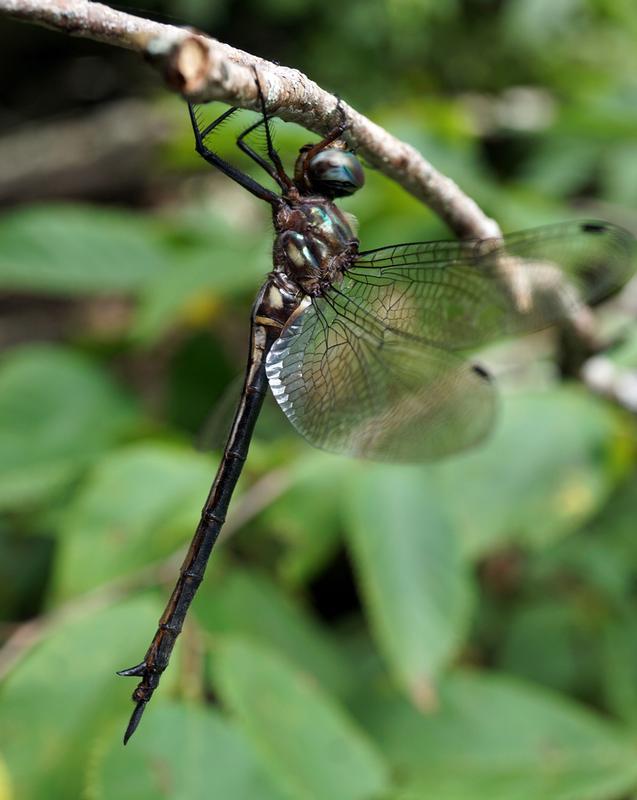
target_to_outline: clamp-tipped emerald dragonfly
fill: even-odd
[[[117,674],[142,678],[132,695],[135,705],[123,742],[132,736],[168,662],[224,521],[268,386],[291,423],[310,443],[325,450],[379,460],[410,462],[433,460],[479,443],[494,425],[496,389],[487,372],[467,357],[472,351],[501,337],[533,331],[560,321],[617,290],[633,273],[633,237],[613,224],[595,221],[558,224],[491,239],[407,243],[361,251],[351,220],[333,201],[361,189],[365,180],[360,162],[343,140],[348,127],[341,109],[341,120],[320,142],[300,148],[293,177],[289,177],[273,144],[264,97],[255,74],[262,117],[239,136],[236,144],[276,182],[279,192],[271,191],[220,157],[209,145],[215,128],[239,109],[231,108],[207,126],[201,123],[194,106],[189,107],[198,155],[272,207],[274,231],[273,268],[258,293],[251,313],[250,348],[244,383],[222,459],[174,589],[143,662]],[[262,155],[249,144],[248,135],[263,125],[266,148]]]

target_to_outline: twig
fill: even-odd
[[[141,180],[156,147],[171,135],[175,122],[149,101],[127,99],[114,102],[82,115],[22,126],[0,137],[0,199],[3,203],[41,200],[50,196],[59,198],[95,196],[122,185],[130,186]]]
[[[147,20],[86,0],[0,0],[0,11],[17,19],[45,26],[66,33],[138,51],[149,59],[159,70],[170,87],[193,101],[219,100],[246,108],[257,109],[256,89],[251,67],[256,66],[266,95],[268,111],[287,121],[294,122],[321,135],[334,124],[338,99],[297,70],[276,65],[193,31]],[[454,181],[440,173],[411,146],[399,140],[343,102],[342,107],[350,126],[348,137],[364,159],[426,204],[441,217],[458,236],[484,238],[500,235],[498,225],[483,213],[475,202],[461,191]]]
[[[284,120],[293,122],[322,135],[334,125],[338,100],[297,70],[276,65],[197,32],[140,18],[88,0],[0,0],[0,11],[21,20],[43,25],[62,32],[134,50],[145,56],[160,72],[168,85],[188,99],[195,101],[219,100],[245,108],[257,109],[257,95],[252,68],[257,67],[268,111]],[[350,126],[347,135],[364,159],[395,181],[438,214],[459,237],[498,238],[501,234],[498,226],[449,178],[441,174],[412,147],[396,138],[343,102],[341,107]],[[594,318],[584,305],[564,319],[564,325],[591,353],[600,348]],[[512,285],[514,302],[519,299]],[[609,396],[619,397],[614,391]]]
[[[637,370],[631,370],[622,368],[613,363],[607,356],[600,354],[589,358],[584,364],[580,372],[580,378],[591,391],[602,396],[632,413],[637,415]]]

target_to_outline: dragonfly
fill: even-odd
[[[395,462],[428,462],[473,446],[485,439],[495,423],[497,394],[491,375],[474,359],[477,350],[505,336],[527,333],[557,323],[618,290],[633,273],[633,236],[622,228],[603,221],[580,221],[549,225],[499,238],[405,243],[361,251],[352,219],[334,203],[364,187],[363,164],[345,142],[348,126],[339,101],[339,121],[319,142],[301,147],[292,176],[288,176],[274,144],[263,92],[255,70],[261,118],[237,137],[236,145],[272,179],[278,191],[266,187],[214,152],[211,140],[216,129],[239,109],[232,107],[205,126],[195,105],[188,105],[198,155],[271,207],[274,227],[273,268],[258,293],[251,312],[249,353],[243,386],[221,461],[175,586],[142,662],[117,674],[141,679],[132,696],[135,706],[124,736],[125,745],[134,733],[166,667],[222,526],[248,451],[253,431],[268,388],[296,430],[315,447],[351,456]],[[250,138],[256,131],[265,136],[264,147],[256,150]]]

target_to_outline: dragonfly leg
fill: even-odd
[[[327,133],[323,139],[308,149],[305,158],[306,164],[317,154],[331,145],[334,141],[338,139],[348,130],[350,126],[346,119],[346,117],[340,96],[337,100],[336,112],[341,120]]]
[[[195,151],[209,163],[218,169],[254,195],[272,204],[278,203],[280,199],[278,195],[269,190],[209,149],[205,143],[205,138],[223,121],[236,112],[236,108],[229,109],[205,128],[201,130],[194,106],[188,103],[190,117],[195,137]]]
[[[293,184],[292,180],[286,175],[275,149],[271,151],[275,153],[278,162],[278,166],[274,166],[258,153],[245,141],[245,137],[262,125],[266,125],[266,130],[270,129],[267,123],[271,117],[265,116],[249,127],[241,133],[237,139],[237,146],[267,172],[283,190],[290,188]],[[270,133],[265,134],[270,141]],[[272,157],[269,151],[270,159]]]
[[[226,120],[232,116],[238,111],[240,110],[239,107],[231,107],[216,118],[202,130],[200,128],[195,106],[189,103],[189,108],[191,108],[191,119],[193,114],[195,118],[197,126],[197,130],[203,141],[212,131],[221,125]]]
[[[253,70],[262,117],[259,121],[252,125],[237,138],[237,146],[263,168],[277,183],[284,191],[292,187],[293,182],[286,173],[280,158],[274,146],[269,121],[271,117],[267,114],[265,98],[256,68],[253,66]],[[265,132],[267,151],[271,164],[252,149],[245,140],[245,136],[263,124]]]

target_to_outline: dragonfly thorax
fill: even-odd
[[[340,281],[344,271],[354,260],[358,251],[358,241],[349,220],[331,201],[323,198],[306,198],[295,202],[284,202],[276,212],[274,222],[277,233],[274,245],[274,262],[276,270],[282,272],[307,295],[320,296],[333,284]]]

